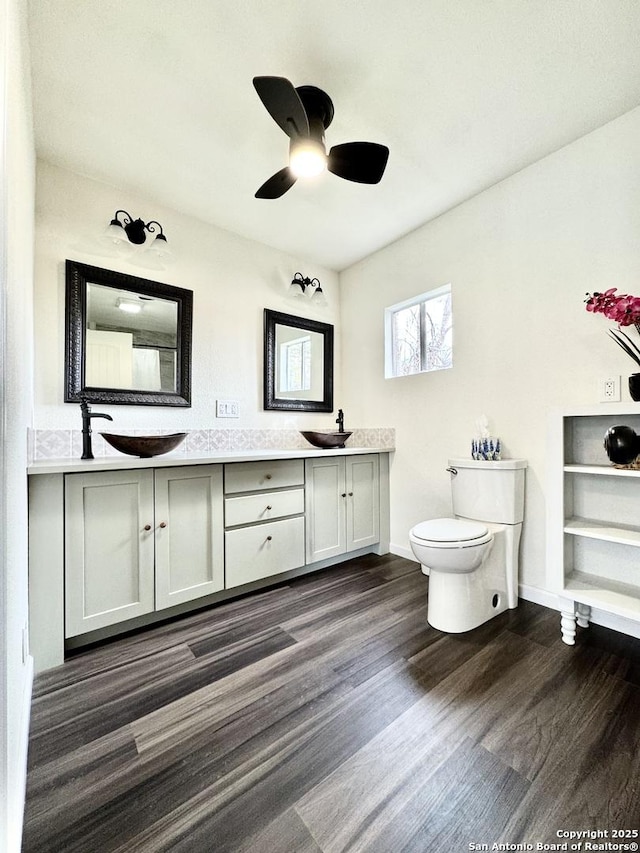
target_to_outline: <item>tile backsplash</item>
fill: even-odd
[[[286,449],[310,449],[310,445],[296,429],[200,429],[187,431],[187,438],[175,452],[176,454],[201,453],[230,450]],[[29,430],[29,456],[33,461],[67,458],[80,458],[82,451],[82,435],[80,430],[37,430]],[[391,428],[353,429],[347,447],[391,448],[395,446],[395,429]],[[95,431],[91,434],[94,457],[122,455],[105,442],[99,432]],[[167,430],[131,430],[127,434],[142,435],[162,434]]]

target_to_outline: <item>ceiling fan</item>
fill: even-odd
[[[325,169],[343,179],[366,184],[377,184],[382,177],[389,157],[389,149],[381,144],[366,142],[351,142],[333,146],[326,154],[324,132],[331,123],[334,115],[333,103],[325,92],[314,86],[295,86],[286,78],[274,76],[253,77],[253,84],[262,102],[272,117],[290,139],[289,165],[272,176],[255,193],[256,198],[274,199],[280,197],[291,188],[299,177],[309,177],[318,174]]]

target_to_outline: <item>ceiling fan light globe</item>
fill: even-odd
[[[296,178],[315,177],[327,169],[327,158],[322,146],[311,142],[305,142],[294,147],[291,152],[290,156],[289,169]]]

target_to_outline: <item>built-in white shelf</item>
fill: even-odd
[[[574,572],[565,578],[565,593],[575,601],[593,607],[598,608],[619,616],[636,620],[640,620],[640,587],[619,582],[586,573]]]
[[[565,473],[585,474],[624,477],[640,477],[640,469],[617,468],[610,465],[595,465],[573,464],[568,464],[564,466]]]
[[[587,627],[593,610],[620,617],[620,630],[625,630],[625,620],[640,623],[640,583],[628,583],[628,578],[640,578],[640,522],[640,486],[640,469],[615,467],[609,460],[603,445],[604,435],[611,426],[627,424],[640,433],[640,405],[622,404],[616,406],[603,405],[550,414],[548,516],[547,554],[550,584],[560,597],[562,638],[569,646],[575,642],[576,626]]]
[[[568,534],[636,547],[640,547],[640,529],[635,529],[627,526],[573,517],[565,521],[564,532]]]

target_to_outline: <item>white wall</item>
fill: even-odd
[[[33,325],[32,313],[34,172],[35,168],[26,28],[26,5],[18,0],[1,0],[0,5],[0,31],[3,35],[0,65],[0,111],[4,120],[0,148],[0,192],[2,208],[0,232],[1,352],[2,390],[0,420],[2,492],[0,578],[0,754],[0,849],[15,853],[20,850],[33,661],[28,654],[23,654],[23,634],[28,618],[27,583],[27,495],[25,471],[27,460],[26,432],[31,423],[33,374],[32,369]]]
[[[335,362],[341,365],[338,274],[163,207],[40,161],[37,170],[35,322],[35,427],[39,429],[80,429],[79,405],[64,403],[64,260],[70,259],[194,290],[192,405],[190,409],[155,407],[99,406],[114,417],[114,431],[129,429],[263,428],[268,429],[331,426],[336,416],[317,414],[300,415],[262,410],[263,310],[269,308],[335,325]],[[92,254],[94,244],[118,208],[125,208],[133,217],[161,222],[176,262],[165,270],[144,269],[126,260]],[[305,300],[288,298],[287,290],[294,272],[320,279],[329,305],[318,309]],[[239,419],[215,419],[215,399],[237,399],[241,405]],[[341,404],[340,369],[336,370],[334,396],[336,408]]]
[[[391,467],[391,547],[403,554],[408,547],[408,530],[419,520],[450,513],[449,476],[445,471],[448,455],[468,456],[476,418],[486,412],[508,455],[528,458],[525,522],[521,556],[521,584],[545,588],[545,481],[547,412],[553,407],[597,402],[597,378],[621,374],[624,386],[635,365],[605,334],[611,323],[584,311],[584,292],[616,286],[623,292],[640,293],[640,107],[500,183],[341,274],[343,341],[343,396],[353,418],[360,423],[383,420],[396,427],[397,451]],[[387,306],[449,282],[452,286],[454,323],[454,369],[395,379],[384,380],[383,313]]]

